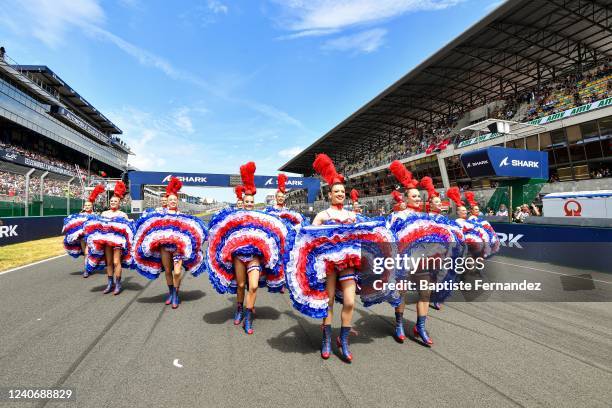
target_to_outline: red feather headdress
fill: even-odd
[[[461,200],[461,196],[460,191],[458,187],[452,187],[448,189],[446,194],[448,198],[452,200],[458,207],[460,206],[464,206],[464,202]]]
[[[474,192],[469,191],[465,191],[464,194],[464,195],[466,199],[470,205],[470,207],[474,207],[479,205],[478,204],[474,197]]]
[[[244,188],[244,194],[251,195],[256,195],[256,189],[255,185],[254,178],[256,167],[255,163],[251,161],[240,167],[240,173],[242,181]]]
[[[390,164],[389,168],[392,173],[395,177],[404,187],[406,189],[416,188],[418,184],[417,180],[412,178],[412,174],[399,160],[395,160]]]
[[[432,178],[428,176],[426,176],[421,179],[420,184],[422,187],[426,189],[428,196],[428,200],[431,200],[431,198],[439,196],[439,194],[435,189]]]
[[[235,186],[235,192],[237,199],[237,200],[242,201],[243,199],[244,190],[244,186],[240,185],[236,185],[238,186]]]
[[[88,200],[89,202],[94,203],[99,195],[103,192],[105,191],[105,186],[101,184],[97,184],[90,194]]]
[[[125,185],[122,181],[117,181],[114,188],[114,196],[116,196],[121,199],[123,199],[127,189]]]
[[[357,190],[356,189],[352,189],[350,193],[350,196],[353,203],[355,203],[357,202],[359,198],[359,194]]]
[[[288,175],[287,177],[286,175],[281,173],[281,174],[278,175],[277,181],[278,187],[278,191],[285,193],[286,191],[286,183],[288,179]]]
[[[182,187],[182,182],[176,177],[172,177],[166,187],[166,197],[171,196],[169,195],[174,195],[178,196],[178,193]]]
[[[315,159],[313,166],[314,170],[323,178],[330,187],[335,184],[344,184],[344,177],[336,171],[335,167],[330,157],[325,154],[318,154]]]

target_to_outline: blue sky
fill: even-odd
[[[95,0],[5,0],[0,5],[0,41],[10,57],[22,64],[46,64],[125,132],[122,137],[137,154],[129,160],[143,170],[237,173],[240,164],[253,160],[257,163],[257,174],[275,174],[280,166],[501,3],[494,0],[203,0],[199,1]],[[197,195],[231,200],[231,192],[226,189],[199,189]]]

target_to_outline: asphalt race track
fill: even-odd
[[[163,304],[166,288],[164,280],[149,281],[130,270],[124,273],[125,291],[119,296],[101,294],[106,279],[102,273],[83,280],[79,275],[82,262],[66,256],[0,275],[0,387],[70,387],[77,393],[75,402],[0,402],[0,406],[158,407],[223,406],[283,406],[492,407],[576,407],[610,407],[612,403],[612,303],[509,303],[495,302],[449,303],[440,311],[431,310],[428,327],[435,344],[431,349],[409,340],[400,345],[392,339],[393,311],[387,304],[368,309],[358,306],[354,321],[359,335],[351,337],[354,362],[346,365],[335,355],[326,362],[319,358],[320,322],[298,315],[290,305],[288,295],[273,295],[260,290],[256,307],[255,334],[249,337],[231,322],[235,297],[217,295],[206,276],[186,278],[182,285],[182,304],[176,311]],[[495,257],[497,264],[526,274],[538,268],[556,274],[580,275],[584,272],[543,264],[527,263]],[[413,305],[405,312],[410,329],[416,319]],[[612,275],[600,274],[596,278],[605,285],[612,283]]]

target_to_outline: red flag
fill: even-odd
[[[437,147],[439,150],[444,150],[449,145],[450,141],[450,139],[446,139],[442,141],[437,145]]]

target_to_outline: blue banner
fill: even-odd
[[[549,179],[548,166],[548,156],[547,152],[535,151],[522,149],[506,148],[495,146],[462,154],[461,159],[463,165],[469,177],[473,178],[494,176],[503,177]]]
[[[609,273],[612,262],[612,228],[585,227],[573,226],[502,223],[493,222],[492,224],[500,240],[501,244],[499,255],[540,262],[546,262],[556,265],[597,270]]]
[[[216,187],[231,187],[231,175],[227,174],[194,173],[172,172],[163,172],[129,171],[130,189],[130,195],[133,200],[142,200],[143,195],[142,188],[146,185],[163,185],[168,184],[170,178],[174,176],[180,179],[185,186]],[[308,202],[313,202],[320,188],[320,182],[318,178],[289,177],[286,186],[288,190],[295,189],[308,189]],[[277,189],[277,176],[255,176],[255,184],[257,188]]]

